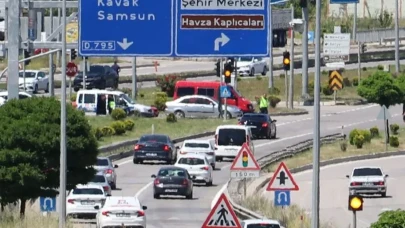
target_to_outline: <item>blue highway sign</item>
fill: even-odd
[[[190,0],[178,0],[176,7],[176,39],[175,56],[223,56],[269,56],[269,9],[268,5],[269,1],[263,0],[236,1],[216,0],[204,0],[200,1]]]
[[[330,4],[346,4],[355,3],[359,3],[359,0],[330,0]]]
[[[41,212],[49,212],[56,211],[56,197],[40,197],[40,208]]]
[[[231,97],[231,92],[229,86],[221,86],[220,89],[220,97],[223,98],[227,98]]]
[[[314,41],[314,34],[315,36],[314,31],[309,31],[308,34],[308,41],[313,43]]]
[[[275,191],[275,195],[274,202],[275,206],[289,206],[291,204],[290,191]]]
[[[174,0],[119,0],[114,1],[108,0],[81,0],[79,3],[79,40],[78,44],[79,48],[79,55],[84,56],[171,56],[173,53],[174,42],[173,27]],[[194,45],[199,45],[196,39]]]

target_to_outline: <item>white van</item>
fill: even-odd
[[[77,109],[82,110],[87,113],[96,113],[97,103],[99,100],[99,96],[104,95],[108,96],[112,95],[117,107],[124,109],[129,114],[137,110],[142,116],[151,117],[155,116],[154,112],[151,106],[147,106],[140,104],[138,104],[134,101],[128,96],[124,93],[120,91],[100,90],[92,89],[94,90],[81,90],[77,92],[76,101],[74,105]],[[107,101],[106,104],[107,107]]]
[[[242,125],[221,125],[217,127],[215,135],[215,151],[216,161],[221,161],[225,158],[235,158],[240,150],[242,146],[246,142],[248,144],[253,154],[254,152],[254,146],[252,140],[252,135],[251,130],[248,126]]]
[[[278,221],[269,219],[250,219],[248,220],[243,220],[241,223],[242,228],[283,228]]]

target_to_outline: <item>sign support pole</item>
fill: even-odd
[[[247,193],[247,178],[244,178],[244,182],[243,180],[244,186],[244,199],[246,199]]]
[[[356,42],[358,43],[358,81],[360,84],[361,78],[361,44],[360,42]]]
[[[133,87],[132,92],[132,97],[135,101],[136,100],[137,92],[137,84],[136,67],[136,57],[133,57],[132,60],[132,89]]]
[[[54,97],[55,96],[54,91],[54,75],[53,58],[53,54],[51,53],[48,58],[49,58],[49,89],[48,87],[50,95],[52,97]]]
[[[397,0],[395,0],[395,57],[396,73],[399,74],[400,72],[400,66],[399,49],[399,1]]]
[[[304,96],[309,93],[308,92],[308,22],[309,18],[308,13],[308,9],[309,8],[306,7],[302,8],[302,14],[304,22],[304,26],[302,38],[302,95]]]
[[[224,98],[224,108],[223,115],[224,121],[227,121],[227,98]]]
[[[26,74],[25,70],[26,66],[25,61],[22,63],[23,79],[23,86],[25,92],[26,90]],[[23,53],[23,57],[25,60],[25,50]]]
[[[273,32],[273,28],[272,23],[269,23],[269,34],[270,38],[269,53],[269,82],[268,87],[269,89],[273,89],[274,87],[273,68],[273,39],[274,35]],[[272,6],[273,5],[269,4],[269,16],[271,22],[272,20]]]
[[[357,220],[356,211],[353,211],[353,228],[356,228],[357,226]]]
[[[290,107],[288,105],[288,72],[286,69],[285,74],[285,94],[286,108]]]
[[[83,90],[87,89],[86,88],[86,78],[87,66],[86,59],[87,58],[83,57],[83,62],[82,60],[83,64],[83,70],[82,68],[83,74]]]
[[[336,106],[337,98],[337,90],[334,90],[334,103]]]
[[[294,109],[294,41],[295,37],[294,26],[292,26],[291,29],[291,39],[290,62],[290,73],[289,92],[289,105],[291,109]],[[291,20],[295,19],[294,18],[294,9],[293,5],[291,5],[292,13],[291,17],[293,18]]]
[[[353,28],[352,37],[353,41],[356,41],[357,31],[357,3],[354,3],[354,13],[353,18],[354,16],[353,21]]]

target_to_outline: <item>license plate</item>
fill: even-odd
[[[126,213],[120,213],[115,215],[118,217],[130,217],[130,214]]]
[[[93,205],[96,203],[93,201],[81,201],[82,205]]]
[[[363,183],[364,186],[372,186],[374,184],[370,183]]]
[[[155,153],[147,153],[146,156],[157,156],[157,154]]]
[[[172,193],[174,193],[178,191],[177,189],[166,189],[165,192]]]

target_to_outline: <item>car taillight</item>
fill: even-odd
[[[238,122],[238,125],[243,125],[243,123],[242,122]]]
[[[163,150],[166,151],[170,151],[170,147],[168,145],[164,145]]]
[[[349,184],[352,186],[357,186],[362,184],[359,182],[353,182]]]
[[[208,170],[210,169],[206,166],[201,168],[203,170],[209,171]]]
[[[106,216],[110,216],[109,215],[110,212],[108,211],[104,211],[103,210],[102,215]]]
[[[68,199],[67,202],[73,204],[74,204],[74,200],[72,199]]]
[[[208,152],[205,154],[212,156],[214,155],[214,152]]]
[[[142,145],[136,144],[134,148],[134,150],[140,150],[142,147]]]
[[[159,180],[157,179],[154,180],[154,185],[156,185],[160,184]]]
[[[381,182],[374,182],[374,185],[384,185],[384,181],[379,181]]]
[[[188,185],[188,183],[187,179],[184,179],[182,185]]]
[[[268,123],[264,123],[263,122],[262,127],[268,127]]]
[[[145,212],[143,211],[138,211],[138,217],[142,217],[145,216]]]
[[[108,191],[109,189],[109,187],[107,186],[103,186],[104,191]]]
[[[187,154],[187,152],[181,151],[180,150],[180,154]]]
[[[113,170],[111,169],[107,169],[106,171],[105,169],[105,174],[112,174],[113,172]]]

